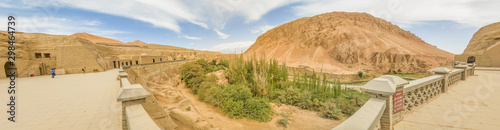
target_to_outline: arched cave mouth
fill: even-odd
[[[476,58],[474,57],[476,56],[470,56],[469,58],[468,56],[467,63],[474,63]]]

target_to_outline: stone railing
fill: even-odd
[[[338,130],[349,129],[358,130],[371,130],[375,129],[392,130],[392,125],[396,124],[404,119],[404,114],[413,110],[418,107],[420,107],[441,93],[445,93],[448,91],[449,87],[457,83],[458,81],[463,80],[474,74],[475,66],[462,65],[465,63],[461,63],[455,66],[456,70],[450,70],[443,67],[434,68],[433,71],[436,75],[431,76],[415,80],[409,82],[399,77],[391,75],[385,75],[374,79],[368,82],[360,88],[370,96],[370,100],[366,103],[353,115],[348,119],[333,129]]]
[[[172,60],[170,61],[166,60],[168,61],[163,61],[152,63],[147,63],[132,65],[126,65],[122,67],[125,69],[127,69],[131,67],[132,66],[136,66],[151,65],[156,64],[167,63],[178,62],[189,61],[193,61],[196,59],[186,59],[184,60]]]
[[[434,97],[438,95],[443,91],[444,91],[443,84],[444,76],[442,75],[433,75],[435,76],[431,76],[416,80],[411,82],[407,85],[404,86],[404,112],[406,112],[410,111],[414,108],[428,101]]]
[[[338,130],[366,130],[379,129],[380,127],[380,119],[385,109],[386,105],[386,101],[381,99],[374,98],[370,98],[358,111],[360,112],[357,112],[341,124],[333,129]]]
[[[143,129],[152,130],[161,130],[150,117],[141,104],[145,102],[146,98],[151,96],[149,92],[143,88],[140,84],[130,84],[128,78],[128,74],[124,71],[122,67],[120,67],[118,77],[120,81],[120,88],[117,99],[118,102],[122,102],[122,126],[123,130],[145,130]]]
[[[455,70],[451,70],[453,71],[449,72],[448,81],[450,82],[447,82],[447,85],[450,86],[453,84],[454,84],[462,79],[462,76],[463,70],[459,70],[457,69]]]

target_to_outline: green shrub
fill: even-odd
[[[216,65],[222,66],[226,68],[229,68],[229,61],[224,59],[221,59],[219,63]]]
[[[286,128],[289,122],[288,121],[288,120],[283,118],[283,119],[278,120],[278,124]]]
[[[206,78],[206,76],[204,75],[200,75],[202,76],[193,77],[195,78],[187,79],[186,78],[185,83],[189,89],[190,87],[193,92],[194,93],[196,94],[197,92],[197,90],[204,81]]]
[[[228,60],[222,58],[219,63],[213,60],[210,63],[202,59],[184,64],[179,68],[180,77],[191,90],[197,95],[199,99],[220,108],[227,116],[234,118],[245,118],[261,122],[265,122],[271,120],[272,110],[268,100],[272,100],[278,104],[285,104],[297,106],[301,108],[318,111],[322,117],[333,119],[340,119],[344,114],[349,115],[354,113],[368,100],[368,96],[355,90],[350,90],[342,89],[338,80],[329,83],[325,74],[322,75],[313,71],[312,74],[294,74],[292,80],[289,79],[288,69],[285,64],[279,65],[276,59],[268,61],[262,59],[258,60],[253,59],[245,60],[241,57]],[[207,74],[221,69],[225,69],[229,84],[224,86],[217,85],[217,77]],[[358,76],[364,79],[363,71],[358,71]],[[287,121],[284,127],[286,127]]]
[[[346,93],[344,93],[336,99],[337,108],[341,109],[343,114],[351,115],[355,113],[369,98],[370,97],[365,94],[361,93],[356,90],[349,89]]]
[[[206,101],[216,106],[221,108],[229,117],[239,118],[246,117],[250,119],[256,120],[260,122],[265,122],[270,120],[272,111],[271,107],[268,100],[263,98],[252,98],[252,95],[250,91],[247,87],[239,85],[228,85],[226,86],[216,86],[209,89],[209,95],[206,95]]]
[[[300,100],[302,95],[301,94],[299,89],[290,87],[291,88],[285,89],[287,90],[282,93],[281,94],[283,95],[279,95],[278,99],[280,99],[280,102],[283,103],[291,105],[296,105],[298,104]]]
[[[338,120],[341,119],[342,115],[342,114],[341,110],[337,107],[335,99],[331,99],[326,102],[325,103],[320,110],[320,115],[325,118]]]
[[[359,78],[363,78],[363,72],[362,71],[358,71],[358,74]]]
[[[311,96],[312,98],[312,93],[310,91],[306,90],[304,90],[300,96],[300,98],[297,104],[297,106],[301,107],[303,109],[312,109],[313,107],[313,102]]]
[[[204,80],[199,86],[200,87],[195,90],[192,91],[196,94],[197,94],[199,99],[203,101],[204,101],[207,94],[207,90],[214,86],[217,86],[217,77],[213,75],[209,75],[207,76],[206,76]]]
[[[205,78],[205,69],[200,65],[195,62],[188,62],[179,67],[179,71],[182,81],[183,79],[187,87],[196,89],[204,80]]]

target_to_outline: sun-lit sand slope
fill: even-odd
[[[480,54],[487,49],[497,44],[500,44],[500,22],[498,22],[483,27],[475,33],[464,52],[464,54]]]
[[[454,55],[438,48],[425,42],[415,35],[398,27],[382,19],[374,17],[365,13],[332,12],[310,17],[304,17],[282,25],[268,31],[259,37],[256,41],[244,54],[245,57],[265,57],[267,59],[274,58],[286,62],[288,66],[296,67],[300,65],[304,65],[319,71],[341,74],[352,74],[364,69],[373,70],[377,73],[382,73],[386,72],[390,69],[407,73],[424,72],[428,69],[445,63],[445,61],[451,61]]]
[[[122,42],[117,40],[104,37],[94,35],[86,33],[76,33],[69,36],[79,37],[85,39],[86,39],[93,42],[94,43],[113,43],[126,44]]]

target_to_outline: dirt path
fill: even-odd
[[[323,130],[330,129],[336,126],[346,119],[340,120],[332,120],[319,117],[317,113],[312,111],[304,110],[294,106],[284,105],[278,106],[271,104],[276,114],[270,122],[259,123],[258,121],[252,121],[245,119],[232,119],[227,116],[223,115],[223,112],[211,105],[207,103],[198,100],[198,98],[190,92],[190,89],[186,87],[182,82],[177,88],[185,98],[187,98],[195,108],[196,111],[204,118],[215,128],[219,128],[222,130],[245,129],[248,130],[260,129],[258,130],[267,129],[285,129],[276,122],[284,117],[277,115],[279,113],[287,113],[283,115],[288,115],[289,123],[286,129],[295,130],[311,129],[318,130]]]

